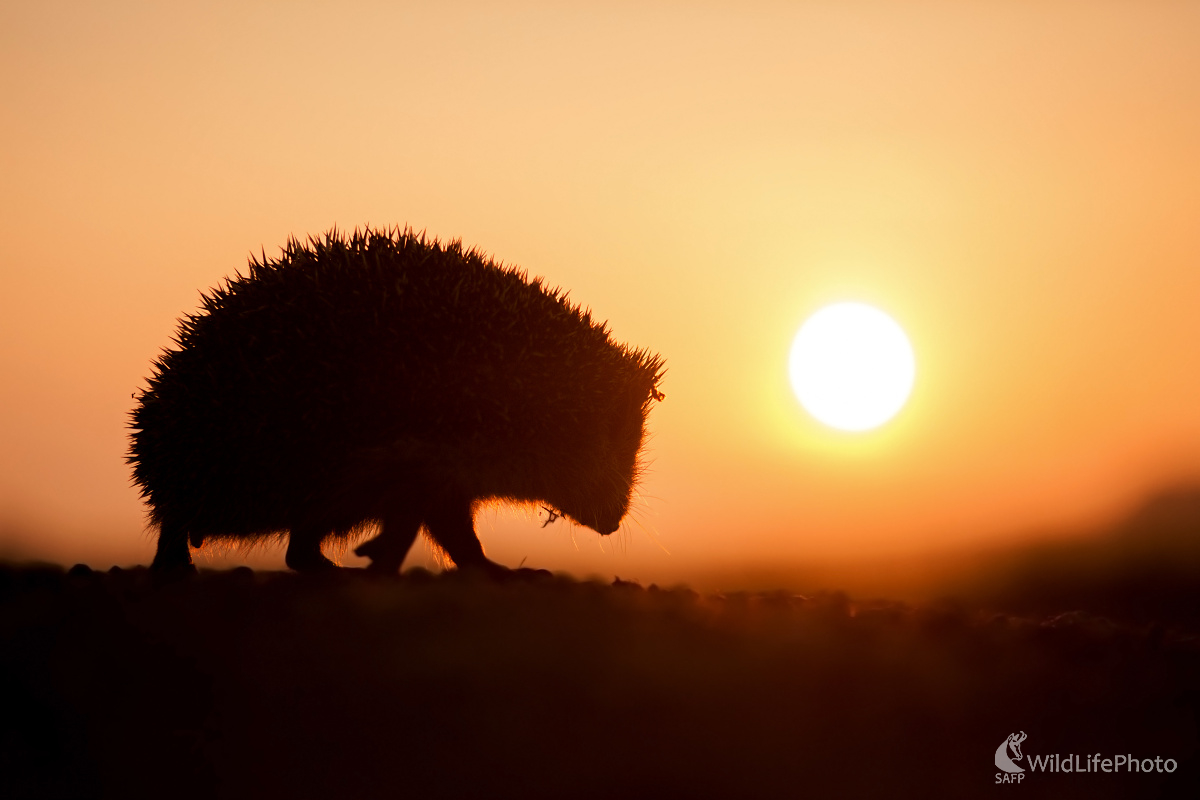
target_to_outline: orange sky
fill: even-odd
[[[712,566],[965,545],[1020,531],[1086,524],[1123,509],[1152,485],[1200,471],[1200,7],[1195,3],[994,3],[628,3],[562,4],[230,3],[189,10],[151,3],[8,4],[0,13],[0,272],[0,553],[98,565],[147,563],[153,548],[124,460],[131,395],[199,293],[244,266],[249,250],[275,252],[289,235],[396,222],[468,242],[562,286],[612,324],[618,338],[661,351],[668,359],[667,401],[653,411],[652,466],[640,519],[620,541],[511,514],[485,513],[478,524],[490,554],[502,562],[654,580]],[[789,393],[785,360],[794,330],[823,302],[860,299],[887,309],[911,334],[919,365],[914,399],[897,420],[873,434],[834,434],[807,418]],[[253,563],[282,564],[276,550]]]

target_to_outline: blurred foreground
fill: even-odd
[[[857,597],[884,597],[918,603],[938,602],[950,598],[958,604],[1025,615],[1044,615],[1079,609],[1135,625],[1175,625],[1200,631],[1200,485],[1185,485],[1158,490],[1120,519],[1095,531],[1015,536],[1007,542],[962,550],[880,557],[869,555],[837,561],[717,570],[692,576],[691,585],[766,590],[784,587],[805,593],[835,588]]]
[[[0,721],[0,797],[22,797],[754,797],[971,797],[1018,790],[1025,797],[1195,797],[1200,786],[1196,723],[1200,683],[1200,639],[1188,625],[1130,622],[1063,608],[1016,615],[950,603],[857,602],[837,593],[806,597],[783,592],[714,595],[535,575],[499,585],[456,573],[380,578],[350,570],[324,577],[237,569],[159,585],[145,569],[105,572],[0,566],[0,679],[7,695]],[[995,748],[1017,731],[1026,732],[1025,755],[1070,754],[1175,759],[1173,773],[1025,773],[1020,788],[996,784]]]

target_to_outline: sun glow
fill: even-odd
[[[843,302],[824,307],[811,316],[798,331],[790,352],[789,371],[792,387],[802,406],[816,419],[833,428],[855,432],[873,429],[888,421],[903,407],[911,392],[915,376],[915,357],[906,334],[892,318],[877,308],[859,302]]]

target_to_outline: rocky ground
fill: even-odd
[[[1064,608],[1023,609],[1019,615],[950,603],[857,602],[840,594],[755,593],[702,596],[687,590],[587,582],[530,573],[504,584],[452,573],[435,576],[419,570],[387,580],[350,570],[323,577],[235,569],[162,583],[143,569],[107,571],[12,565],[0,568],[0,797],[523,797],[527,798],[976,797],[997,793],[1030,797],[1199,797],[1200,783],[1196,721],[1200,695],[1200,637],[1189,627]],[[996,782],[995,749],[1012,733],[1025,732],[1024,757],[1071,754],[1173,759],[1172,773],[1024,773],[1019,786]]]

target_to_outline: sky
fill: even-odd
[[[181,315],[196,310],[201,293],[245,268],[250,252],[277,253],[288,238],[369,225],[405,225],[474,246],[563,288],[610,324],[617,338],[666,357],[665,401],[651,411],[650,469],[626,530],[610,538],[524,512],[489,508],[476,522],[489,555],[503,563],[650,580],[687,579],[705,569],[960,548],[1098,525],[1158,486],[1200,478],[1200,5],[1188,2],[1012,2],[262,3],[6,3],[0,14],[0,557],[128,565],[150,562],[154,541],[126,462],[128,411]],[[856,435],[826,429],[799,406],[787,383],[788,348],[802,321],[825,304],[849,299],[884,308],[909,334],[917,361],[911,402],[885,427]],[[200,566],[282,565],[281,550],[197,554]],[[435,554],[418,545],[407,563],[430,566]]]

